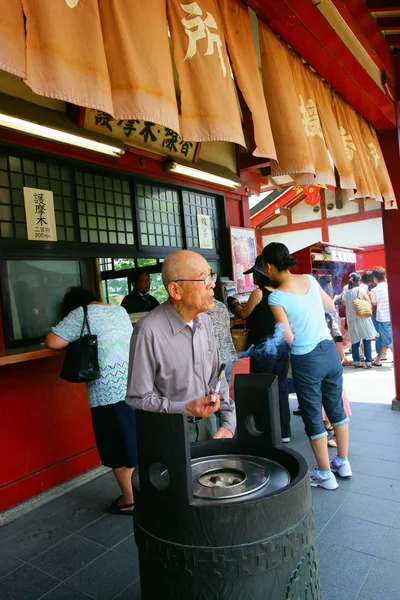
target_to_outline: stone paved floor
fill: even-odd
[[[353,411],[351,423],[351,459],[354,475],[352,480],[340,480],[340,487],[333,492],[313,488],[323,593],[323,600],[400,600],[400,412],[391,411],[390,404],[394,394],[393,373],[390,362],[382,368],[369,371],[345,369],[345,385]],[[105,514],[103,508],[117,496],[117,488],[110,472],[29,512],[0,529],[0,600],[140,600],[137,553],[132,534],[132,524],[129,518]],[[314,468],[314,460],[304,433],[301,418],[293,416],[292,420],[293,432],[291,446],[303,454]],[[292,400],[292,409],[297,403]]]

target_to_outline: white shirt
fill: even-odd
[[[376,287],[371,290],[371,299],[373,304],[376,304],[377,309],[377,313],[376,318],[378,322],[390,322],[390,313],[387,282],[385,281],[376,285]]]

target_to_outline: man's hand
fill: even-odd
[[[233,433],[228,429],[225,427],[220,427],[215,434],[214,433],[213,439],[231,438],[233,437]]]
[[[216,397],[216,401],[214,402],[212,401],[213,397],[213,390],[211,390],[208,396],[203,397],[195,399],[189,402],[186,406],[186,415],[189,417],[196,417],[207,418],[212,414],[218,411],[220,407],[220,397],[218,394]]]

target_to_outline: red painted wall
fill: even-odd
[[[86,386],[81,384],[70,384],[59,379],[59,373],[62,361],[62,356],[41,359],[0,367],[1,417],[0,454],[3,457],[0,464],[0,511],[5,509],[100,464],[95,444],[87,399]]]
[[[364,251],[357,253],[357,270],[365,270],[363,271],[372,270],[376,266],[381,266],[386,268],[386,262],[384,246],[383,244],[379,245],[364,247]]]
[[[384,244],[386,259],[389,295],[389,299],[391,308],[391,318],[393,334],[394,363],[396,394],[396,398],[400,400],[400,367],[397,363],[396,359],[400,345],[400,312],[397,307],[400,305],[400,245],[399,241],[400,223],[400,210],[382,210],[384,238]],[[394,128],[379,132],[379,139],[384,157],[389,173],[398,205],[400,206],[400,162],[398,129]]]
[[[69,384],[59,378],[62,356],[41,359],[0,367],[0,457],[0,511],[4,510],[99,465],[99,458],[95,444],[85,384]],[[183,183],[222,193],[221,188],[204,183],[165,174],[161,161],[153,157],[146,157],[141,165],[137,155],[130,152],[119,159],[115,159],[9,132],[2,131],[1,136],[4,141],[106,166],[137,173],[147,177],[156,177],[167,181]],[[241,195],[243,190],[226,192],[226,213],[228,225],[250,227],[250,218],[247,197]],[[4,341],[0,299],[0,349],[4,348]]]

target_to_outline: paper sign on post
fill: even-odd
[[[211,227],[211,223],[210,216],[206,214],[197,214],[197,218],[199,238],[199,244],[200,248],[207,249],[213,249],[213,239]]]
[[[57,236],[55,218],[53,195],[53,191],[24,187],[23,189],[24,197],[28,240],[43,241],[57,241]]]

